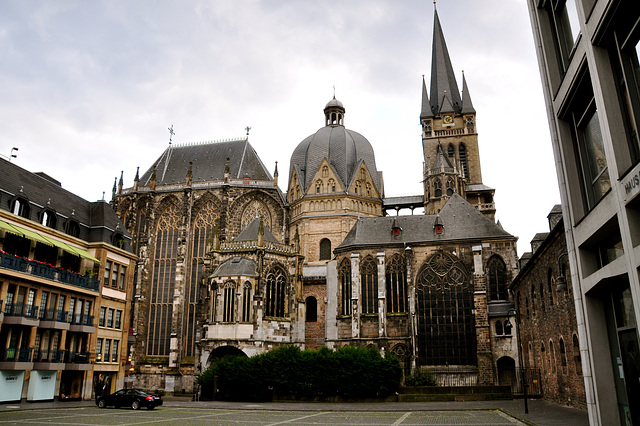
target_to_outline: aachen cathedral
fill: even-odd
[[[139,256],[132,317],[132,362],[135,368],[129,379],[138,387],[179,392],[193,390],[195,377],[217,358],[231,354],[251,356],[284,345],[298,345],[305,348],[363,346],[397,354],[403,362],[406,374],[426,366],[439,376],[470,384],[493,384],[512,374],[518,365],[516,343],[499,323],[506,322],[511,303],[506,289],[518,270],[515,238],[495,222],[494,189],[483,184],[475,112],[464,75],[460,92],[436,11],[434,21],[430,91],[423,78],[420,117],[424,158],[424,194],[408,197],[386,197],[372,144],[361,134],[346,128],[346,107],[334,97],[324,106],[324,126],[300,142],[291,155],[286,193],[279,188],[277,167],[272,175],[247,139],[169,146],[141,176],[138,172],[131,188],[123,188],[122,176],[113,190],[112,205],[131,234],[133,251]],[[424,214],[387,215],[387,211],[424,207]]]

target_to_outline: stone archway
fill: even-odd
[[[516,374],[515,361],[512,357],[504,356],[499,358],[497,362],[498,384],[511,386],[512,391],[516,390],[517,385]]]

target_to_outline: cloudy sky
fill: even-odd
[[[242,137],[250,125],[250,141],[270,171],[279,162],[280,187],[286,190],[290,154],[299,142],[323,125],[323,107],[335,94],[346,107],[345,126],[366,136],[375,149],[378,170],[383,170],[386,196],[421,194],[422,155],[419,120],[422,74],[429,78],[434,7],[430,0],[235,0],[58,1],[0,0],[0,154],[8,158],[12,147],[20,148],[15,163],[32,172],[42,171],[61,181],[64,188],[89,200],[110,199],[114,180],[123,170],[125,187],[131,187],[138,165],[142,174],[168,146],[168,127],[175,127],[174,144]],[[519,237],[518,254],[528,251],[534,233],[548,231],[546,215],[559,200],[555,170],[526,0],[439,0],[437,7],[459,86],[464,69],[477,118],[484,184],[496,188],[497,217],[507,231]]]

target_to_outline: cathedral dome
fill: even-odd
[[[347,188],[354,178],[361,161],[365,163],[368,170],[379,193],[382,194],[381,181],[381,173],[377,171],[374,152],[370,142],[362,135],[354,131],[345,128],[343,124],[344,108],[341,102],[334,98],[324,108],[325,117],[325,127],[320,128],[317,132],[304,139],[296,148],[291,156],[290,167],[290,174],[295,170],[299,177],[301,186],[305,192],[311,184],[322,162],[326,158],[341,182],[343,188]]]

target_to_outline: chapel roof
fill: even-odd
[[[346,251],[353,247],[389,245],[420,244],[435,242],[466,240],[483,240],[501,238],[515,238],[479,211],[455,192],[437,215],[422,215],[392,216],[373,218],[359,218],[340,245],[336,249],[336,251]],[[444,233],[440,235],[435,234],[434,225],[437,220],[444,228]],[[394,236],[391,231],[394,224],[402,229],[399,236]]]
[[[258,277],[257,269],[257,265],[255,261],[249,258],[242,256],[236,256],[226,260],[219,265],[210,277],[212,278],[219,277],[226,277],[237,276],[254,277]]]

